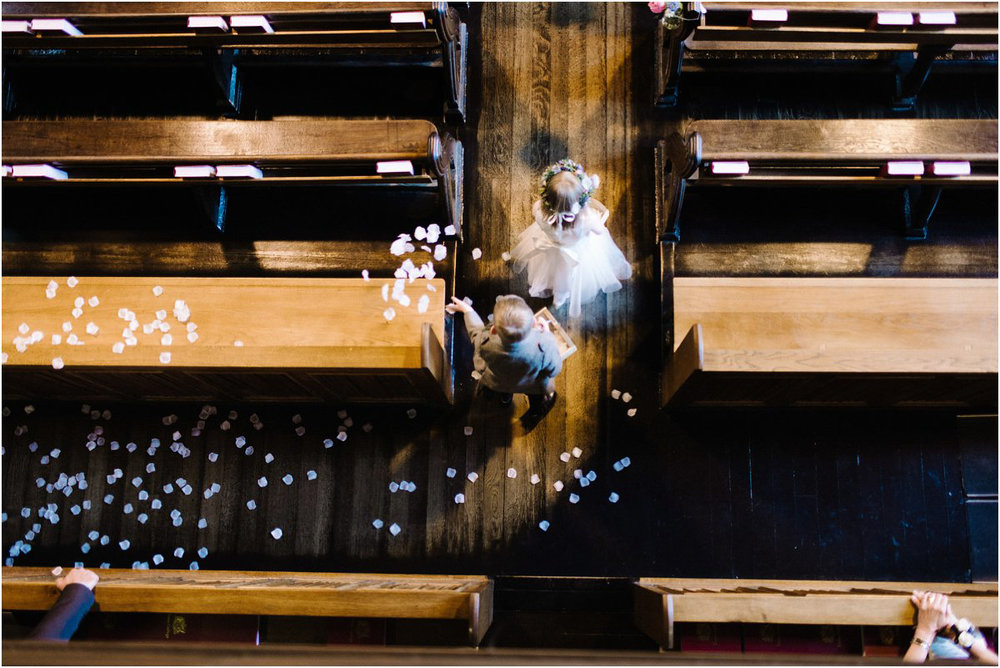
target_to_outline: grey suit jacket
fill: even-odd
[[[495,391],[506,393],[543,394],[547,391],[548,380],[558,375],[563,366],[554,335],[548,331],[532,330],[521,342],[505,345],[496,334],[490,335],[490,329],[475,312],[465,313],[465,324],[474,346],[474,366],[482,375],[482,384]]]

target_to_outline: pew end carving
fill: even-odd
[[[702,162],[702,138],[698,132],[692,132],[685,136],[675,133],[665,140],[660,140],[655,148],[655,178],[657,238],[661,241],[670,241],[675,242],[680,240],[680,217],[688,180],[697,177],[697,172]]]

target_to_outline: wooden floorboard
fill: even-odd
[[[597,298],[577,320],[555,311],[579,347],[556,382],[560,400],[545,420],[528,432],[517,419],[527,406],[520,396],[511,410],[474,396],[462,323],[457,321],[456,406],[450,413],[423,410],[411,420],[403,408],[218,405],[220,416],[238,410],[233,428],[223,432],[214,416],[200,437],[191,436],[201,405],[112,404],[112,420],[93,420],[76,405],[36,400],[30,415],[15,401],[3,423],[3,548],[9,549],[38,520],[44,526],[18,565],[110,564],[124,567],[162,552],[168,567],[234,568],[554,575],[962,580],[969,578],[969,538],[954,417],[939,413],[712,412],[675,414],[658,411],[660,355],[666,330],[661,330],[661,256],[653,230],[652,145],[675,128],[679,115],[650,108],[653,19],[644,4],[500,3],[472,7],[471,121],[461,132],[466,148],[466,242],[457,250],[455,293],[470,296],[484,318],[499,293],[527,294],[527,281],[501,259],[528,224],[541,170],[555,160],[570,156],[603,179],[596,196],[611,210],[608,228],[635,270],[620,292]],[[666,275],[977,276],[997,272],[996,234],[972,219],[991,212],[942,200],[941,235],[920,246],[901,241],[888,205],[869,198],[856,204],[870,217],[835,229],[809,227],[810,201],[793,202],[796,215],[768,227],[769,208],[755,215],[742,199],[691,201],[685,205],[684,241],[663,253]],[[85,470],[91,487],[68,498],[35,487],[34,479]],[[99,423],[122,449],[86,451],[86,435]],[[325,449],[323,439],[336,437],[341,407],[354,419],[347,441]],[[128,481],[138,475],[165,505],[153,512]],[[153,436],[163,441],[154,473],[145,474],[145,449]],[[194,487],[193,495],[163,494],[162,485],[182,476]],[[91,529],[109,536],[112,544],[79,553]],[[58,503],[60,524],[39,520],[37,509],[46,502]],[[185,459],[167,451],[175,428],[193,455]],[[581,490],[573,470],[596,471],[597,481]],[[389,482],[414,481],[416,492],[389,492]],[[233,442],[244,434],[256,452],[248,458]],[[74,517],[68,507],[89,498],[94,508]],[[291,416],[301,411],[307,435],[296,436]],[[39,456],[57,446],[61,458],[43,466]],[[718,107],[714,117],[740,116],[737,107]],[[207,501],[201,492],[214,481],[223,489]],[[118,466],[124,478],[108,486],[105,475]],[[266,427],[256,432],[247,420],[256,411]],[[632,393],[630,404],[610,397],[614,389]],[[576,447],[584,453],[564,464],[558,457]],[[185,518],[174,528],[168,513],[176,507]],[[632,465],[618,473],[612,465],[627,455]],[[749,110],[763,116],[770,108],[765,99]],[[177,425],[163,426],[163,415],[180,415]],[[132,457],[123,448],[132,440],[140,447]],[[137,507],[129,516],[121,511],[125,500]],[[149,513],[147,525],[136,523],[137,512]],[[132,541],[126,552],[116,545],[125,536]],[[393,522],[403,529],[397,537],[387,532]],[[268,533],[281,526],[281,541]],[[528,299],[534,308],[550,300]]]

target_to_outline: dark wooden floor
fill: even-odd
[[[550,162],[570,155],[603,178],[598,197],[611,209],[610,230],[636,270],[622,292],[600,298],[577,321],[564,321],[579,347],[557,382],[560,401],[544,421],[527,434],[516,419],[526,406],[517,400],[512,412],[469,397],[468,365],[460,366],[459,403],[451,414],[420,413],[411,421],[402,409],[351,408],[347,441],[326,449],[322,440],[336,436],[340,407],[218,406],[220,417],[237,410],[231,431],[221,431],[215,416],[201,436],[191,436],[201,405],[114,405],[111,418],[94,420],[74,406],[36,400],[31,415],[18,403],[3,421],[3,548],[8,549],[39,521],[43,527],[16,565],[87,563],[126,566],[162,553],[167,567],[294,569],[606,576],[680,576],[953,580],[990,576],[982,556],[974,573],[966,508],[968,477],[995,459],[995,418],[987,418],[973,458],[963,444],[954,414],[833,412],[664,414],[657,410],[660,357],[660,250],[654,242],[652,207],[652,144],[681,118],[649,108],[653,20],[643,4],[516,3],[473,6],[473,53],[472,117],[463,137],[467,148],[467,242],[460,252],[457,289],[485,313],[497,293],[527,293],[524,277],[513,276],[501,257],[527,225],[539,173]],[[688,238],[664,256],[678,274],[997,275],[996,230],[968,222],[991,214],[989,208],[942,210],[946,231],[927,244],[907,245],[887,222],[868,231],[853,218],[848,230],[773,229],[757,239],[718,202],[692,203]],[[89,488],[68,497],[36,487],[35,480],[86,471]],[[164,507],[153,512],[129,481],[136,475]],[[110,536],[111,545],[79,553],[91,530]],[[84,444],[95,425],[103,425],[106,444],[90,454]],[[163,483],[184,476],[195,492],[163,494]],[[167,449],[176,428],[192,454],[185,460]],[[37,509],[48,502],[60,508],[58,525],[37,518]],[[597,481],[582,490],[572,472],[596,472]],[[403,528],[396,537],[371,526],[376,518]],[[416,491],[389,493],[388,484],[412,480]],[[996,116],[996,90],[976,107]],[[635,395],[628,406],[609,397],[614,388]],[[68,509],[85,497],[94,505],[76,517]],[[233,442],[241,434],[256,451],[248,457]],[[152,459],[144,453],[152,437],[165,443]],[[580,447],[582,456],[564,464],[559,454]],[[55,447],[63,454],[44,466],[39,457]],[[858,209],[878,222],[879,208],[861,203]],[[253,431],[247,418],[256,411],[266,428]],[[302,413],[305,436],[294,434],[295,413]],[[215,481],[222,491],[206,500],[201,492]],[[123,478],[108,486],[106,474],[121,467]],[[184,524],[174,528],[168,514],[180,509]],[[612,465],[627,455],[632,465],[618,473]],[[179,415],[178,423],[164,427],[163,416]],[[284,529],[281,541],[268,535],[275,526]],[[127,552],[116,546],[123,537],[132,541]],[[140,448],[130,456],[124,447],[131,440]],[[150,514],[145,526],[135,520],[141,511]],[[710,116],[703,106],[687,113]]]

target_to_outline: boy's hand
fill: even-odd
[[[473,310],[470,305],[454,296],[452,296],[451,299],[452,303],[445,306],[445,310],[450,314],[461,313],[467,313]]]

